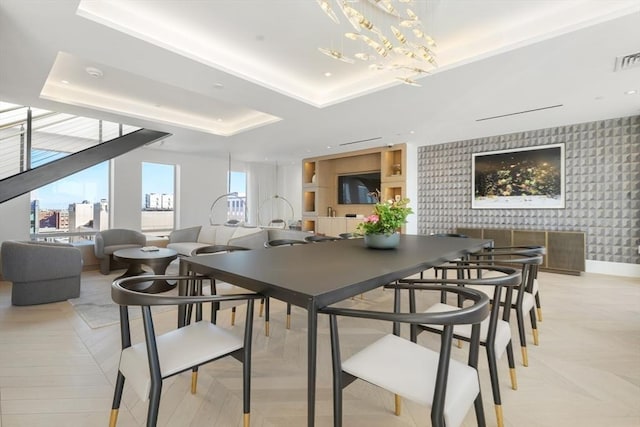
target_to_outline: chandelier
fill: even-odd
[[[428,74],[430,70],[437,67],[434,50],[437,42],[423,30],[423,21],[412,8],[414,0],[334,0],[337,7],[355,31],[343,34],[348,39],[357,43],[357,49],[363,48],[351,57],[336,49],[320,47],[319,51],[334,59],[352,64],[357,60],[371,62],[369,69],[395,72],[399,74],[395,78],[409,85],[420,86],[414,79],[419,75]],[[321,8],[330,19],[338,25],[340,21],[332,8],[330,0],[316,0]]]

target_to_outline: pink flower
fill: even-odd
[[[364,222],[376,223],[379,221],[379,217],[377,214],[374,214],[370,215],[364,219]]]

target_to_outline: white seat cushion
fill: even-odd
[[[511,339],[511,330],[509,326],[509,323],[501,319],[499,319],[496,326],[496,336],[494,346],[497,358],[501,357],[505,350],[507,345]],[[437,303],[425,310],[425,313],[444,312],[458,310],[458,307],[440,303]],[[454,334],[471,339],[472,325],[454,325]],[[486,344],[490,318],[488,317],[483,321],[481,322],[480,339],[481,343]],[[423,325],[441,331],[444,327],[441,325]]]
[[[243,340],[227,331],[216,326],[207,321],[202,321],[174,330],[162,335],[157,336],[157,342],[161,374],[163,378],[190,368],[191,367],[230,353],[243,347]],[[151,382],[150,378],[146,345],[144,341],[122,351],[120,360],[119,369],[127,381],[143,401],[148,400]]]
[[[432,405],[438,363],[439,353],[402,338],[389,334],[376,341],[342,363],[342,370],[366,381],[418,403],[430,406]],[[450,363],[445,402],[445,419],[447,427],[455,427],[461,424],[479,392],[478,375],[474,368],[452,359]]]

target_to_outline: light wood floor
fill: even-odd
[[[540,345],[534,347],[529,336],[529,367],[521,366],[517,338],[514,343],[517,360],[518,391],[510,390],[506,358],[500,361],[501,384],[505,424],[510,427],[565,426],[640,426],[640,279],[585,274],[580,277],[541,273],[540,279],[544,321],[540,324]],[[120,347],[118,325],[91,330],[67,302],[25,307],[11,307],[10,302],[10,284],[0,281],[0,427],[34,426],[86,427],[107,426]],[[273,302],[271,321],[271,337],[264,338],[261,319],[257,319],[254,337],[251,422],[254,427],[297,427],[306,425],[306,319],[304,310],[294,308],[292,330],[285,330],[284,304]],[[159,426],[242,426],[240,366],[234,359],[216,361],[200,370],[198,395],[189,394],[190,374],[182,374],[164,381]],[[345,427],[409,427],[430,425],[428,413],[423,407],[405,401],[403,416],[393,416],[393,395],[365,383],[356,381],[345,390],[344,423]],[[320,321],[316,426],[332,426],[331,384],[329,342],[326,318]],[[377,323],[352,321],[341,323],[345,355],[377,337],[387,328]],[[144,426],[147,406],[126,388],[118,426]],[[496,425],[484,353],[481,353],[480,374],[488,426]],[[362,307],[380,308],[391,301],[391,291],[376,290],[347,303]],[[175,322],[175,311],[161,314],[159,329],[171,327]],[[86,272],[82,280],[97,280],[98,272]],[[465,421],[465,426],[475,426],[472,410]],[[429,346],[433,339],[422,333],[420,341]],[[224,312],[220,322],[229,327],[228,316]],[[464,358],[464,350],[455,349],[456,357]],[[134,335],[141,336],[139,323]]]

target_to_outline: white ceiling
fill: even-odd
[[[404,142],[424,145],[636,114],[640,114],[640,95],[627,95],[628,90],[640,91],[640,66],[624,71],[615,71],[616,57],[640,52],[640,0],[416,0],[408,4],[393,0],[399,11],[409,7],[422,18],[422,28],[436,40],[438,68],[427,75],[417,75],[406,70],[372,71],[365,62],[346,64],[321,54],[319,46],[341,51],[348,57],[363,49],[341,35],[352,30],[334,0],[329,0],[341,22],[335,25],[314,0],[0,0],[0,100],[171,132],[174,136],[154,148],[192,153],[222,155],[245,161],[298,160],[305,157]],[[371,5],[359,5],[349,0],[349,4],[371,17],[373,24],[385,29],[390,18]],[[416,87],[400,83],[395,77],[412,77],[422,86]],[[102,77],[92,77],[86,71],[87,66],[100,69]]]

